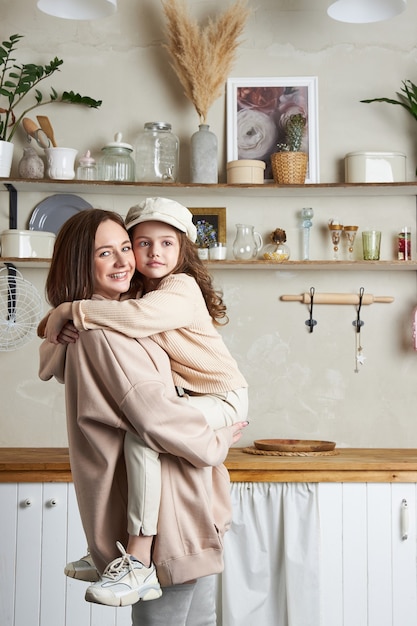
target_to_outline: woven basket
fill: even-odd
[[[279,152],[271,154],[271,162],[274,181],[278,184],[304,184],[307,172],[308,156],[306,152]]]

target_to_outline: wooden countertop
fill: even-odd
[[[240,448],[231,449],[226,462],[232,481],[237,482],[417,482],[417,449],[388,449],[336,448],[336,454],[331,456],[268,456],[248,454]],[[0,482],[71,482],[71,473],[67,448],[0,448]]]
[[[268,456],[248,454],[238,448],[234,448],[230,450],[226,464],[232,481],[267,482],[417,482],[417,449],[353,448],[340,448],[335,450],[336,454],[329,456]]]
[[[69,459],[68,448],[0,448],[0,483],[11,482],[72,482],[71,472]]]

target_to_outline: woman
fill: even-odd
[[[123,454],[124,432],[137,433],[149,447],[161,454],[162,489],[158,531],[154,544],[153,557],[162,586],[181,585],[152,604],[151,615],[144,618],[144,624],[169,624],[165,616],[162,623],[157,613],[165,614],[167,605],[174,604],[168,611],[173,625],[185,624],[195,597],[207,579],[189,585],[184,583],[219,572],[223,569],[222,537],[230,522],[230,502],[227,470],[222,465],[231,444],[239,440],[245,422],[213,432],[201,414],[176,396],[167,355],[149,338],[135,340],[105,329],[82,334],[76,343],[65,346],[42,342],[40,376],[44,381],[54,377],[65,383],[68,433],[72,473],[84,529],[94,562],[100,573],[113,558],[113,566],[108,575],[135,577],[138,570],[148,570],[142,565],[133,565],[129,554],[115,559],[116,542],[126,542],[126,475]],[[54,307],[62,302],[90,298],[118,298],[127,289],[134,267],[133,253],[120,215],[94,209],[78,213],[65,223],[58,234],[46,287],[49,303]],[[158,586],[151,572],[145,572],[142,597],[158,597]],[[126,595],[119,594],[115,605],[130,604],[129,588]],[[210,608],[205,624],[215,624]]]
[[[175,386],[184,390],[182,398],[202,412],[210,426],[215,429],[246,419],[248,410],[247,384],[216,327],[227,321],[226,308],[220,293],[216,291],[207,268],[198,257],[195,241],[196,231],[190,210],[174,200],[153,196],[130,209],[126,218],[126,227],[131,239],[137,270],[131,290],[136,299],[84,300],[72,303],[66,301],[50,313],[45,332],[47,339],[58,344],[61,330],[68,320],[72,320],[78,330],[106,327],[135,338],[150,337],[163,348],[169,357]],[[128,477],[128,525],[129,535],[128,552],[138,555],[137,541],[141,543],[140,560],[148,567],[151,562],[151,542],[144,544],[143,536],[149,537],[156,534],[159,504],[160,467],[151,450],[148,455],[141,440],[128,434],[125,438],[125,460]],[[107,580],[98,580],[87,593],[103,604],[114,600]],[[78,578],[85,570],[86,557],[71,565],[71,574]],[[145,490],[143,486],[143,464],[145,458],[147,481],[154,488]]]

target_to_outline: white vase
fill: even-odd
[[[76,149],[60,147],[53,147],[45,149],[48,168],[47,173],[50,179],[67,180],[71,180],[75,178],[75,159],[78,152]]]
[[[205,124],[201,124],[198,131],[192,135],[190,149],[190,183],[217,184],[218,180],[217,143],[217,136],[209,130],[209,125]]]
[[[12,163],[14,147],[13,143],[1,140],[0,141],[0,177],[8,178],[10,175]]]

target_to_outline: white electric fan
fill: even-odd
[[[42,315],[42,298],[34,286],[22,277],[21,273],[12,265],[0,269],[0,351],[12,351],[28,343],[36,334],[37,327]]]

